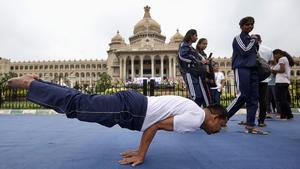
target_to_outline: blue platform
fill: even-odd
[[[82,122],[65,118],[63,115],[0,115],[0,169],[104,169],[133,168],[129,166],[118,165],[117,161],[121,159],[119,153],[137,147],[140,139],[141,133],[115,127],[109,129],[96,124]],[[182,134],[160,131],[156,136],[150,148],[145,162],[136,168],[145,169],[300,169],[300,116],[296,115],[293,121],[268,120],[265,130],[272,132],[267,136],[253,135],[241,133],[243,126],[237,125],[238,121],[245,118],[245,115],[237,115],[229,122],[228,127],[219,134],[213,135],[206,135],[203,131],[192,133]]]

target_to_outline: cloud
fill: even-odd
[[[300,22],[299,24],[300,13],[298,9],[299,3],[297,0],[254,0],[250,1],[230,0],[225,1],[209,0],[166,1],[158,0],[112,0],[104,2],[96,0],[79,1],[74,0],[1,0],[0,3],[0,57],[8,58],[14,60],[42,60],[85,59],[106,59],[110,41],[118,29],[128,44],[128,38],[133,35],[133,29],[135,24],[143,17],[144,11],[143,7],[147,5],[151,6],[151,15],[161,26],[162,34],[167,36],[167,43],[170,37],[176,33],[177,27],[183,36],[188,29],[193,28],[198,30],[199,37],[206,37],[209,41],[208,52],[213,52],[215,56],[230,56],[232,51],[231,44],[233,37],[240,32],[238,22],[242,17],[250,15],[255,17],[256,21],[255,28],[253,32],[261,34],[265,43],[272,48],[281,48],[286,50],[295,55],[300,56],[300,50],[297,46],[299,39]]]

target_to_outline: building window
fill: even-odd
[[[144,74],[151,74],[151,69],[144,69]]]
[[[20,68],[17,66],[16,65],[15,70],[18,70]]]
[[[85,74],[83,73],[81,73],[81,77],[85,77]]]
[[[76,69],[79,69],[81,67],[78,65],[76,65]]]
[[[20,66],[20,70],[23,70],[23,66]]]
[[[9,68],[12,70],[14,70],[14,67],[12,66]]]
[[[60,65],[60,69],[63,69],[65,67],[62,65]]]
[[[53,69],[53,65],[51,65],[50,64],[49,69]]]
[[[31,67],[28,69],[32,70],[33,68],[33,66],[29,66]]]
[[[94,64],[92,64],[92,68],[95,69],[96,67],[96,65]]]
[[[70,69],[74,69],[74,65],[70,65]]]
[[[156,74],[159,74],[159,69],[156,69]]]
[[[55,65],[55,69],[58,69],[58,65]]]
[[[101,64],[97,64],[97,68],[101,69]]]
[[[44,69],[48,69],[48,65],[46,65],[45,64]]]
[[[41,66],[40,64],[39,69],[42,70],[43,68],[42,64]]]
[[[65,69],[69,69],[69,65],[65,65]]]
[[[87,64],[86,67],[88,69],[90,69],[90,64]]]
[[[81,69],[85,69],[85,65],[82,64],[81,67]]]
[[[34,69],[37,70],[38,68],[37,64],[36,66],[35,64]]]

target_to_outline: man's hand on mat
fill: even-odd
[[[134,167],[135,166],[143,163],[144,161],[144,156],[140,155],[136,154],[138,155],[132,155],[132,156],[127,158],[123,158],[123,159],[118,162],[123,165],[130,164]]]
[[[134,156],[136,156],[138,154],[138,150],[130,150],[126,151],[119,154],[124,158],[128,158]]]

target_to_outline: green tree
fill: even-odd
[[[0,74],[0,86],[1,88],[5,87],[6,83],[5,82],[9,79],[13,77],[17,77],[17,74],[13,72],[7,72],[9,73]]]
[[[111,83],[112,79],[111,76],[110,76],[106,73],[104,72],[100,74],[100,78],[97,82],[96,87],[96,91],[100,92],[104,92],[104,91],[112,86],[112,81]]]

